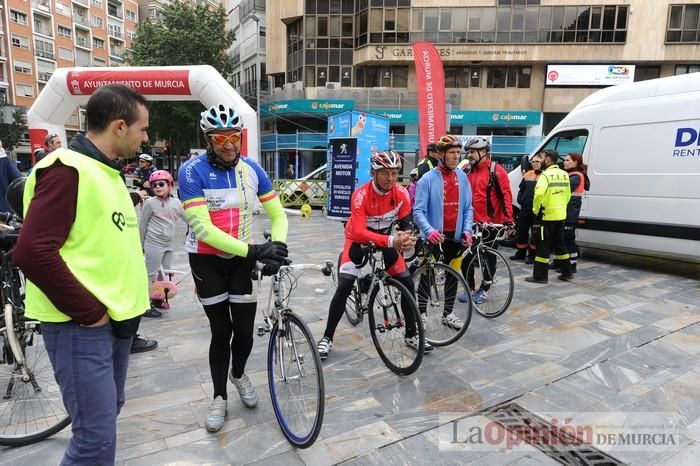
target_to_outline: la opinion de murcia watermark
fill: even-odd
[[[482,416],[460,417],[460,413],[440,413],[439,445],[440,451],[498,451],[511,450],[527,445],[532,445],[561,450],[576,449],[582,446],[590,446],[605,451],[644,451],[675,450],[679,448],[679,422],[676,414],[669,412],[647,412],[643,413],[615,412],[587,412],[583,413],[549,413],[543,418],[524,419],[517,425]],[[508,413],[499,413],[505,419],[509,418]]]

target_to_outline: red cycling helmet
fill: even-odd
[[[174,181],[172,175],[166,170],[155,170],[149,177],[149,184],[159,180],[164,180],[170,184],[170,186],[174,186]]]

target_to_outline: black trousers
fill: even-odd
[[[532,249],[534,251],[535,247],[534,242],[534,237],[531,242],[531,230],[535,217],[531,209],[522,209],[518,217],[518,223],[516,241],[516,247],[519,251]]]
[[[566,223],[564,227],[564,241],[566,249],[569,252],[571,265],[574,266],[577,264],[578,254],[578,248],[576,242],[576,224]]]
[[[554,262],[564,276],[571,274],[571,269],[569,255],[564,242],[564,221],[539,221],[540,226],[535,239],[536,249],[536,253],[533,276],[539,279],[547,279],[549,268],[549,258],[552,253],[554,254]]]

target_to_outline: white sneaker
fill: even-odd
[[[325,360],[328,356],[329,353],[332,348],[333,344],[331,340],[327,337],[323,337],[318,343],[317,348],[321,360]]]
[[[218,396],[209,404],[207,416],[205,420],[205,427],[210,432],[217,432],[224,426],[227,407],[227,400],[225,400],[220,396]]]
[[[258,400],[258,396],[250,380],[246,374],[244,374],[238,379],[233,377],[233,372],[231,371],[229,378],[238,391],[241,400],[244,405],[249,408],[253,408],[257,406]]]
[[[417,351],[419,347],[419,338],[418,334],[413,336],[404,338],[404,343],[409,347]],[[433,347],[425,340],[424,347],[424,353],[432,352]]]
[[[456,316],[452,313],[442,316],[442,322],[443,324],[456,330],[460,330],[464,325],[464,321]]]

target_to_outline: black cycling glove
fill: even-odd
[[[248,261],[262,261],[266,259],[270,259],[274,261],[281,262],[288,256],[288,251],[287,246],[284,242],[278,241],[272,241],[264,243],[249,245],[249,249],[247,257]]]

